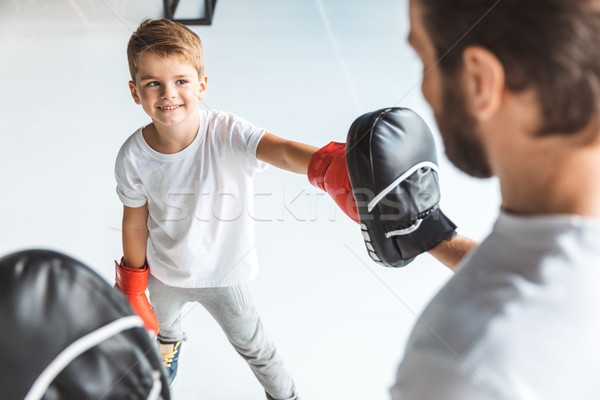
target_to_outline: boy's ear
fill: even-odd
[[[203,100],[205,98],[207,86],[207,77],[204,73],[200,79],[200,87],[198,97],[199,100]]]
[[[129,84],[129,88],[131,92],[131,94],[136,104],[140,105],[141,103],[141,101],[137,93],[137,91],[135,87],[135,84],[130,79]]]

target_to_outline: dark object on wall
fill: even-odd
[[[200,18],[183,19],[179,19],[174,18],[175,13],[178,5],[179,5],[179,0],[164,0],[164,8],[165,18],[175,21],[185,25],[211,25],[217,0],[204,0],[204,15]]]

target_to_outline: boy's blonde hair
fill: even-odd
[[[201,40],[195,33],[185,26],[179,23],[166,19],[145,19],[132,35],[129,41],[127,49],[127,54],[129,67],[132,80],[135,84],[135,76],[139,69],[139,60],[144,53],[149,52],[163,58],[175,54],[182,56],[185,60],[189,62],[197,69],[199,77],[202,77],[204,69]]]

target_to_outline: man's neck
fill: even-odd
[[[600,217],[600,135],[594,132],[581,132],[570,136],[559,135],[537,138],[524,134],[518,142],[512,144],[512,150],[505,153],[502,159],[496,160],[496,167],[501,186],[503,208],[508,211],[520,214],[571,214]]]

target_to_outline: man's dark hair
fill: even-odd
[[[432,39],[443,74],[456,73],[462,65],[462,55],[465,48],[474,45],[481,46],[496,54],[505,69],[507,87],[516,93],[533,87],[538,93],[543,121],[539,134],[576,132],[585,127],[597,117],[600,107],[600,0],[419,0],[423,12],[422,16],[424,25]]]

